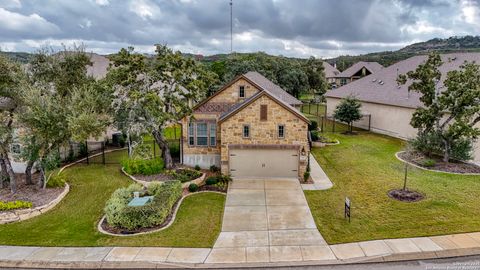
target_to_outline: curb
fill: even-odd
[[[414,167],[427,171],[439,173],[449,174],[454,175],[473,176],[480,176],[480,173],[466,173],[448,172],[444,171],[436,170],[425,168],[409,161],[405,160],[398,155],[407,151],[400,151],[396,153],[395,152],[395,157],[402,162],[406,163]]]

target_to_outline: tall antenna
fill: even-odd
[[[230,0],[230,35],[231,33],[230,40],[230,53],[234,52],[233,51],[233,4],[232,0]]]

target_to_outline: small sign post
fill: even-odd
[[[351,202],[349,198],[347,197],[345,197],[345,207],[344,218],[347,218],[347,216],[350,224],[351,210]]]

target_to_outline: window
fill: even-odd
[[[345,78],[341,78],[341,83],[340,81],[341,86],[342,86],[346,84],[347,84],[347,79]]]
[[[210,146],[215,146],[216,144],[216,125],[217,124],[213,123],[211,124],[210,125]]]
[[[278,138],[285,138],[285,126],[283,125],[278,125]]]
[[[246,125],[244,125],[243,128],[243,138],[249,138],[250,136],[250,126]]]
[[[194,137],[194,124],[192,121],[190,124],[189,122],[188,131],[188,142],[190,146],[193,146],[195,144]]]
[[[245,86],[239,86],[239,96],[240,98],[244,98],[245,96]]]
[[[199,146],[207,146],[208,144],[208,140],[207,123],[197,123],[197,127],[196,132],[197,132],[196,137],[198,147]]]
[[[267,121],[267,105],[260,105],[260,120],[263,121]]]

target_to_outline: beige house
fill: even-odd
[[[328,63],[329,62],[323,61],[323,63],[324,71],[327,82],[327,83],[332,84],[334,84],[336,81],[336,75],[337,77],[339,73],[340,75],[340,71],[338,71],[335,65],[333,66]]]
[[[203,168],[208,168],[212,165],[220,167],[223,173],[232,175],[232,177],[301,177],[306,169],[309,152],[308,135],[308,126],[309,120],[297,109],[302,103],[257,72],[249,72],[234,79],[211,96],[194,107],[192,116],[182,119],[182,141],[181,154],[183,163],[192,166],[198,165]]]
[[[413,112],[423,104],[419,101],[420,94],[408,91],[408,84],[399,86],[396,81],[398,74],[406,74],[407,72],[415,69],[426,60],[426,56],[415,56],[387,67],[379,70],[375,73],[346,85],[330,91],[325,94],[327,101],[327,114],[332,115],[336,107],[342,99],[350,95],[354,96],[362,102],[362,114],[371,114],[371,131],[404,139],[408,139],[414,137],[418,131],[410,125],[410,122]],[[457,53],[453,54],[445,54],[441,56],[444,63],[440,68],[442,75],[442,79],[438,85],[438,90],[441,91],[443,87],[442,81],[445,79],[448,71],[455,70],[466,61],[480,63],[480,53]],[[480,141],[475,142],[475,156],[474,161],[480,164]],[[368,127],[367,119],[354,124],[359,127]]]
[[[338,87],[342,86],[359,79],[377,72],[383,68],[383,66],[376,62],[365,62],[361,61],[356,63],[350,67],[339,74],[335,76],[335,85]]]

